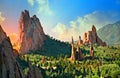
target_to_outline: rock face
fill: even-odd
[[[12,45],[10,41],[9,37],[7,37],[5,33],[0,26],[0,41],[1,39],[0,44],[0,78],[25,78],[25,77],[19,65],[14,56],[13,51]]]
[[[0,24],[0,43],[1,43],[3,39],[7,37],[5,32],[3,30]]]
[[[90,55],[93,59],[94,57],[94,49],[91,43],[90,48]]]
[[[0,78],[27,78],[23,73],[23,72],[19,64],[15,58],[14,51],[11,43],[9,37],[7,37],[5,33],[1,27],[0,28]],[[43,78],[40,72],[39,73],[39,69],[36,67],[32,68],[32,65],[29,64],[29,72],[33,72],[32,73],[28,73],[29,77],[28,75],[28,78]]]
[[[29,68],[28,75],[27,73],[27,78],[43,78],[38,68],[34,66],[32,66],[30,62],[28,62]]]
[[[88,44],[95,43],[101,46],[106,46],[106,43],[101,40],[97,35],[96,29],[94,25],[92,27],[92,31],[88,31],[88,33],[85,33],[84,36],[84,44]]]
[[[22,54],[23,54],[30,50],[35,50],[41,47],[43,43],[43,42],[45,39],[45,34],[41,25],[38,18],[37,18],[35,14],[33,17],[30,17],[29,12],[26,10],[22,12],[21,15],[19,23],[19,36],[20,36],[19,40],[20,44],[19,42],[20,48],[21,49],[19,49]]]
[[[78,45],[81,46],[83,45],[83,41],[81,40],[81,36],[79,36]]]
[[[82,52],[77,42],[77,47],[75,49],[74,45],[74,41],[72,36],[72,47],[71,58],[73,61],[77,60],[81,60],[82,58]]]

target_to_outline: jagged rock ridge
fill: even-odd
[[[20,36],[19,40],[20,44],[19,42],[20,48],[21,49],[19,49],[22,54],[23,52],[23,54],[30,50],[35,50],[39,48],[41,48],[42,44],[43,46],[43,42],[45,39],[45,34],[39,20],[36,16],[37,15],[33,15],[33,17],[30,17],[29,12],[26,10],[24,10],[21,14],[19,24],[19,36]]]
[[[84,36],[84,41],[83,39],[84,43],[85,44],[94,44],[95,43],[101,46],[106,46],[106,43],[104,42],[98,37],[95,26],[93,24],[92,29],[90,32],[89,30],[87,34],[85,31]]]

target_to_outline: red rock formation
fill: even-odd
[[[81,36],[79,36],[78,45],[81,46],[82,46],[83,42],[81,39]]]
[[[77,42],[77,48],[74,47],[74,41],[72,36],[72,47],[71,58],[73,61],[77,60],[81,60],[82,58],[82,52]]]
[[[92,31],[88,31],[88,33],[85,33],[84,36],[84,44],[88,44],[95,43],[101,46],[106,46],[106,43],[101,40],[97,35],[96,29],[94,25],[92,27]]]
[[[45,61],[45,57],[43,55],[42,59],[42,63],[46,62]]]
[[[94,49],[91,43],[90,48],[90,55],[93,59],[94,57]]]
[[[73,36],[72,38],[72,48],[71,59],[74,60],[75,60],[75,52],[74,43]]]
[[[84,40],[83,40],[85,45],[89,44],[88,34],[85,32],[84,35]]]
[[[44,40],[45,40],[45,34],[41,25],[38,18],[37,18],[35,14],[33,17],[30,17],[29,13],[26,9],[25,11],[21,13],[21,15],[19,25],[19,32],[20,30],[19,35],[20,36],[19,40],[20,44],[19,42],[20,48],[20,52],[23,54],[30,50],[35,50],[39,48],[41,48],[42,45]]]
[[[83,58],[81,49],[80,48],[78,44],[77,45],[76,54],[76,58],[77,60],[81,60]]]
[[[25,75],[24,75],[22,70],[19,64],[16,59],[15,59],[12,45],[10,41],[9,37],[7,37],[5,33],[1,27],[0,25],[0,78],[25,78]],[[38,68],[35,67],[33,71],[34,73],[31,74],[35,75],[27,78],[42,78],[42,77],[41,73],[40,73]],[[30,67],[29,65],[29,69],[32,69]]]
[[[0,46],[0,63],[1,61],[0,66],[0,72],[1,70],[0,74],[0,78],[25,78],[25,77],[20,67],[20,66],[16,60],[14,56],[13,51],[12,45],[9,38],[4,38],[1,43]]]
[[[96,28],[93,24],[92,29],[92,30],[95,34],[96,32]]]

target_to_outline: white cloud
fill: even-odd
[[[34,6],[36,1],[37,5],[38,3],[38,7],[37,10],[38,14],[43,14],[52,15],[53,13],[51,9],[50,8],[49,4],[49,0],[28,0],[28,3],[32,6]]]
[[[116,17],[120,15],[120,14],[115,13],[111,12],[106,12],[97,11],[93,12],[84,16],[85,17],[79,17],[75,20],[73,20],[69,22],[69,26],[64,25],[66,24],[59,23],[51,30],[56,34],[56,38],[60,39],[61,40],[71,40],[71,36],[73,36],[75,40],[77,40],[79,35],[81,35],[82,38],[85,31],[86,33],[89,29],[90,31],[93,24],[96,26],[97,30],[98,29],[107,24],[108,24],[112,23],[116,21],[115,18]]]
[[[5,17],[3,17],[1,11],[0,13],[0,25],[5,19]]]
[[[34,0],[28,0],[28,2],[32,7],[34,4]]]

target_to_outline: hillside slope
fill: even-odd
[[[112,24],[109,24],[105,26],[98,30],[98,34],[100,37],[101,38],[106,42],[107,42],[108,45],[120,45],[120,21],[117,22]]]
[[[53,56],[66,55],[64,54],[70,55],[71,53],[71,45],[67,42],[63,42],[59,40],[55,39],[54,38],[47,35],[45,35],[46,37],[45,41],[44,39],[44,43],[42,47],[43,48],[40,48],[35,51],[33,50],[34,51],[30,50],[32,51],[28,52],[34,54],[32,53],[36,54],[39,54],[47,56]]]

